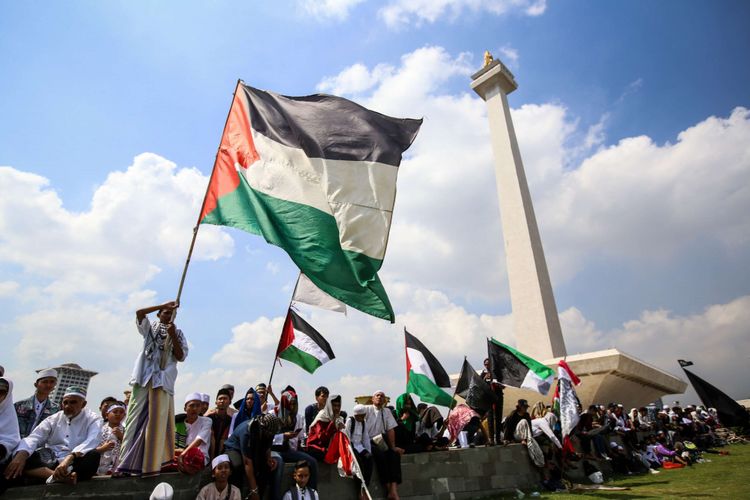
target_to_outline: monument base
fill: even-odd
[[[682,394],[687,387],[687,383],[680,378],[635,358],[616,349],[610,349],[601,351],[566,356],[565,360],[572,370],[581,380],[581,384],[575,388],[584,410],[591,404],[607,404],[611,402],[624,404],[627,412],[630,408],[644,406],[668,394]],[[538,400],[550,405],[553,398],[554,385],[549,394],[544,396],[529,390],[507,387],[504,392],[504,416],[514,409],[518,399],[527,399],[532,407]],[[542,362],[556,371],[558,362],[561,358],[555,358]]]

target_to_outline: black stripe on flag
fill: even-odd
[[[714,386],[683,367],[683,371],[685,372],[699,397],[706,407],[712,407],[716,409],[718,414],[719,420],[723,426],[730,427],[743,427],[750,430],[750,416],[743,406],[738,403],[732,398]]]
[[[447,388],[451,387],[450,377],[440,363],[428,349],[415,337],[405,330],[406,347],[420,351],[423,355],[429,366],[436,384],[439,387]]]
[[[468,406],[483,415],[487,412],[498,399],[491,389],[489,384],[479,376],[469,362],[465,359],[463,364],[461,373],[455,390],[456,394],[465,399]]]
[[[510,351],[488,339],[488,357],[490,361],[490,370],[492,377],[504,385],[514,387],[520,387],[524,380],[529,368]]]
[[[251,127],[257,132],[272,140],[290,147],[302,149],[309,158],[321,158],[337,160],[373,161],[399,167],[402,154],[412,144],[422,123],[421,119],[398,119],[372,111],[344,98],[323,94],[295,97],[281,95],[240,84],[247,99]]]
[[[329,343],[308,323],[292,309],[289,310],[291,316],[292,324],[295,331],[299,331],[310,337],[328,356],[330,360],[334,360],[335,356]]]

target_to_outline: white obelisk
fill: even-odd
[[[495,162],[495,169],[505,247],[513,320],[514,335],[520,351],[540,361],[566,356],[566,351],[548,271],[522,161],[506,96],[517,88],[513,75],[499,60],[493,60],[487,53],[485,67],[472,76],[472,88],[486,102]]]

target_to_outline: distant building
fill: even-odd
[[[52,367],[58,372],[58,380],[56,388],[50,396],[53,401],[60,404],[66,389],[72,386],[77,386],[88,390],[90,379],[98,373],[96,372],[83,369],[78,364],[72,363],[66,363],[61,365]],[[37,372],[42,371],[37,369]]]

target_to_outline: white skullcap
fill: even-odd
[[[149,498],[149,500],[172,500],[174,495],[174,491],[172,486],[168,483],[164,482],[160,482],[154,489]]]
[[[366,408],[363,404],[358,404],[354,406],[353,411],[353,415],[362,415],[366,414]]]
[[[38,374],[36,379],[37,381],[43,378],[52,377],[56,379],[58,379],[58,374],[56,370],[52,368],[48,368],[50,369],[39,370]]]
[[[63,399],[70,396],[75,396],[80,397],[86,401],[87,393],[86,389],[78,386],[71,386],[66,389],[63,395]]]
[[[383,394],[383,396],[385,396],[385,392],[382,390],[378,390],[373,393],[373,397],[379,394]]]
[[[221,454],[223,455],[219,455],[212,460],[211,465],[212,469],[214,469],[219,465],[222,463],[230,463],[229,455],[225,454]]]
[[[202,397],[201,393],[195,392],[188,394],[185,399],[185,404],[189,403],[191,401],[197,401],[202,402]]]
[[[210,403],[210,395],[206,393],[201,393],[201,401],[204,403]]]

